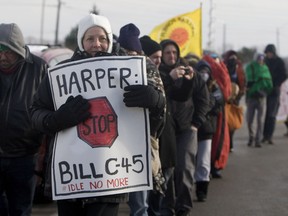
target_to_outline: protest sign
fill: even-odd
[[[146,70],[146,57],[106,56],[75,61],[59,65],[49,69],[49,78],[54,104],[56,110],[71,96],[81,95],[89,100],[91,116],[88,120],[74,127],[58,132],[55,138],[52,163],[52,178],[53,200],[98,196],[152,189],[151,157],[150,146],[149,114],[147,109],[126,107],[123,101],[124,86],[135,84],[147,85]]]
[[[277,115],[277,120],[280,121],[285,121],[287,119],[288,113],[288,80],[286,80],[286,81],[282,83],[280,90],[280,104],[279,109]]]

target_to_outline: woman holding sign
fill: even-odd
[[[31,110],[32,120],[35,128],[46,133],[51,135],[52,139],[49,154],[47,158],[49,158],[48,164],[51,164],[53,141],[56,137],[55,134],[65,129],[70,128],[91,119],[91,103],[80,95],[74,96],[69,96],[66,102],[59,107],[55,112],[49,80],[47,75],[46,79],[41,86],[35,96]],[[112,55],[113,38],[111,26],[107,18],[99,15],[91,14],[81,19],[78,26],[78,32],[77,39],[78,47],[71,59],[65,61],[65,63],[94,57]],[[156,85],[157,81],[149,82],[149,79],[153,79],[158,80],[155,74],[153,77],[147,75],[148,79],[148,85],[128,85],[123,87],[126,92],[123,95],[123,101],[127,107],[133,107],[148,108],[150,116],[150,134],[157,137],[161,127],[159,123],[163,123],[163,115],[165,104],[165,97],[160,87]],[[114,193],[112,191],[111,195],[90,196],[85,197],[84,195],[74,199],[67,199],[63,198],[57,201],[58,211],[58,216],[65,216],[112,215],[117,215],[120,202],[128,202],[128,193]],[[93,88],[99,86],[98,80],[89,79],[92,77],[81,77],[88,86]],[[51,194],[51,167],[48,167],[46,186],[47,192]],[[93,158],[93,164],[90,164],[93,176],[98,176],[93,165],[101,161]],[[74,185],[73,188],[68,186],[66,190],[81,190],[82,185]],[[64,84],[60,86],[63,88],[63,93],[70,90]],[[74,85],[78,85],[78,81],[75,77],[72,81]],[[58,82],[63,81],[63,76],[58,76]],[[85,177],[80,170],[78,178]],[[71,173],[77,169],[76,165],[71,168]],[[80,92],[86,89],[78,86]],[[130,131],[126,136],[130,136],[134,131]],[[64,169],[63,173],[68,174],[68,171]]]

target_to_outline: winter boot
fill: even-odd
[[[208,188],[209,182],[207,181],[198,181],[200,182],[196,182],[196,195],[199,202],[205,202],[207,198]]]

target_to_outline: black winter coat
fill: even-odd
[[[42,59],[30,53],[27,47],[26,52],[26,58],[21,62],[17,71],[8,75],[0,72],[0,157],[21,157],[36,154],[41,143],[42,135],[32,128],[31,119],[29,113],[29,108],[32,103],[33,97],[47,71],[47,65]]]
[[[210,94],[209,112],[206,115],[206,120],[201,126],[198,130],[197,137],[199,142],[200,141],[208,139],[212,139],[215,132],[216,132],[217,126],[217,120],[219,112],[221,111],[224,106],[224,98],[220,89],[218,85],[216,83],[212,88]]]
[[[179,94],[175,95],[172,94],[172,112],[176,127],[176,133],[180,133],[185,130],[189,129],[192,125],[198,129],[206,120],[206,115],[209,110],[209,92],[205,82],[202,79],[196,72],[193,78],[188,82],[186,81],[185,85],[187,86],[186,90],[182,87],[183,92]],[[186,97],[187,99],[183,101]]]
[[[209,92],[205,83],[200,76],[196,72],[193,80],[188,80],[184,78],[180,79],[175,82],[172,79],[169,74],[172,69],[171,67],[168,67],[162,64],[159,69],[164,86],[166,94],[167,107],[166,118],[165,126],[163,132],[160,137],[160,155],[162,166],[163,168],[168,167],[173,167],[176,162],[176,134],[181,132],[187,129],[191,128],[192,125],[199,128],[206,119],[206,114],[209,110]]]
[[[273,86],[275,88],[279,88],[283,82],[287,79],[287,74],[284,61],[279,57],[277,56],[274,58],[270,58],[272,59],[267,58],[265,59],[265,63],[266,63],[268,67],[272,78]]]

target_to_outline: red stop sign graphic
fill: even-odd
[[[109,102],[106,97],[100,97],[89,100],[90,106],[91,117],[82,123],[77,126],[78,136],[80,139],[84,141],[92,147],[111,147],[118,135],[118,131],[117,116],[113,108]]]

